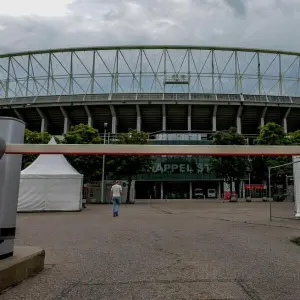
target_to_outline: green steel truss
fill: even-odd
[[[48,50],[0,55],[0,98],[37,97],[53,95],[59,96],[68,95],[89,95],[123,93],[132,93],[136,94],[147,93],[235,94],[290,96],[294,97],[299,95],[300,53],[268,50],[214,47],[174,46],[123,46],[121,47],[103,47],[81,48]]]

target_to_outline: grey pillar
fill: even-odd
[[[192,110],[192,105],[188,105],[188,121],[187,119],[188,125],[187,123],[188,127],[187,125],[188,129],[188,131],[192,131],[192,122],[191,118],[192,112],[191,114]]]
[[[117,119],[115,109],[113,105],[110,105],[110,109],[112,117],[112,134],[116,134],[117,132]]]
[[[216,132],[217,130],[217,118],[216,118],[218,107],[216,104],[214,107],[212,119],[212,128],[213,132]]]
[[[261,117],[260,126],[264,126],[265,124],[265,122],[264,121],[267,110],[267,107],[264,107]]]
[[[164,198],[164,185],[162,180],[161,185],[161,200],[165,199]]]
[[[4,154],[0,161],[0,259],[3,259],[13,255],[13,251],[16,227],[16,219],[17,207],[19,192],[20,176],[22,159],[22,155],[8,155]],[[20,120],[13,118],[0,117],[0,136],[2,140],[0,148],[0,153],[3,152],[3,140],[7,143],[11,144],[15,143],[20,144],[24,143],[25,123]]]
[[[13,109],[13,110],[17,117],[19,119],[25,123],[25,119],[18,109]]]
[[[70,120],[68,115],[66,111],[63,107],[60,107],[60,109],[63,115],[64,119],[64,129],[63,133],[65,134],[69,131],[70,127]]]
[[[47,132],[48,130],[48,123],[47,119],[45,115],[41,110],[40,108],[36,108],[39,115],[41,119],[41,132]]]
[[[162,106],[162,130],[165,131],[166,131],[167,126],[166,113],[166,106],[164,103]]]
[[[282,125],[285,133],[288,133],[287,119],[290,113],[291,109],[292,108],[287,108],[286,112],[285,113],[284,117],[282,121]]]
[[[241,134],[242,133],[242,129],[241,118],[243,110],[243,106],[239,106],[237,113],[236,122],[237,129],[237,133]]]
[[[137,132],[140,132],[141,130],[141,114],[139,105],[136,105],[137,118],[137,122],[136,127]]]
[[[84,106],[84,108],[88,117],[88,125],[92,127],[93,125],[93,120],[92,115],[88,106]]]

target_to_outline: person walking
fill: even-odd
[[[119,212],[119,208],[121,203],[122,189],[121,185],[119,180],[118,179],[112,187],[111,190],[111,199],[113,203],[113,217],[117,217]]]

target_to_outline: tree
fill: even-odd
[[[85,182],[89,182],[100,179],[102,172],[102,156],[92,155],[94,156],[82,155],[70,155],[66,157],[72,166],[80,173],[84,175]],[[70,129],[63,137],[63,144],[100,144],[101,140],[98,130],[88,125],[82,124],[78,124],[80,125],[72,126]]]
[[[260,145],[285,145],[287,142],[287,136],[284,131],[283,127],[273,122],[270,122],[265,125],[260,127],[259,128],[259,134],[257,140],[257,144]]]
[[[108,170],[113,174],[115,178],[121,179],[122,178],[126,178],[128,183],[128,188],[126,198],[126,204],[130,203],[130,192],[132,181],[138,174],[148,172],[153,165],[153,158],[149,156],[120,156],[118,157],[109,157],[107,165]],[[121,144],[135,144],[144,145],[148,143],[148,134],[144,132],[130,131],[127,133],[122,133],[116,136],[116,143]]]
[[[232,195],[232,183],[236,180],[239,182],[241,178],[245,176],[246,172],[249,167],[249,162],[248,158],[244,157],[230,156],[222,157],[211,157],[209,163],[209,167],[212,173],[213,173],[220,178],[224,178],[225,182],[230,185],[230,199]],[[237,133],[236,128],[233,127],[228,130],[218,131],[213,135],[213,145],[245,145],[246,141],[243,135]]]
[[[289,145],[298,140],[299,143],[299,134],[294,134],[290,139],[284,131],[283,127],[273,122],[271,122],[259,128],[259,134],[257,140],[257,145]],[[254,157],[252,163],[253,173],[252,173],[255,180],[263,181],[267,181],[268,177],[268,167],[272,167],[283,164],[291,162],[291,158],[287,156],[288,157],[278,157],[264,156],[262,157]],[[274,182],[281,183],[285,182],[285,175],[291,171],[291,166],[285,166],[287,167],[277,168],[272,170],[272,177]]]
[[[35,132],[28,130],[30,129],[25,129],[24,144],[48,144],[52,136],[47,132]],[[38,155],[28,154],[30,155],[23,155],[22,168],[22,169],[26,168],[36,159]]]
[[[287,139],[292,145],[300,145],[300,130],[298,130],[294,132],[288,134]]]

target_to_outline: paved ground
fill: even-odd
[[[42,246],[46,251],[46,270],[36,277],[31,278],[0,295],[0,300],[18,300],[22,299],[39,300],[57,299],[66,300],[104,299],[113,300],[143,299],[152,300],[200,299],[271,300],[288,300],[299,299],[300,291],[300,247],[288,242],[291,237],[300,236],[300,221],[279,219],[274,221],[271,226],[268,220],[268,203],[205,203],[169,202],[150,205],[137,205],[123,206],[119,218],[112,218],[110,206],[90,206],[81,213],[62,213],[22,214],[18,215],[18,233],[17,244]],[[284,203],[279,203],[274,206],[275,213],[287,216],[291,214],[292,205]]]

